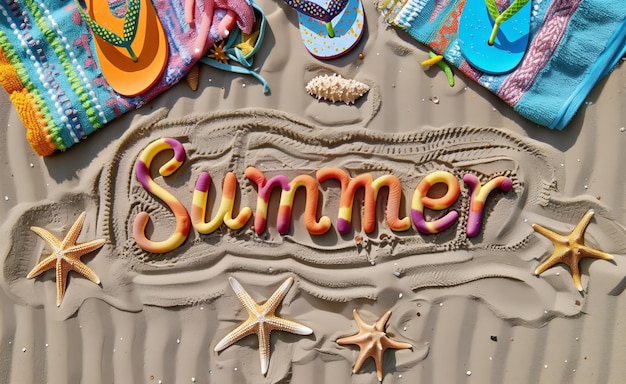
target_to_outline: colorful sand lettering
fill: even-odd
[[[449,228],[457,222],[459,215],[452,207],[458,199],[461,191],[459,181],[450,172],[439,170],[426,175],[417,185],[412,196],[410,217],[401,217],[402,184],[395,175],[384,175],[374,179],[370,173],[352,177],[344,170],[337,168],[324,168],[316,171],[316,178],[308,175],[298,175],[290,181],[285,175],[277,175],[268,179],[262,171],[250,166],[245,172],[245,176],[257,186],[257,202],[254,217],[254,230],[258,235],[266,231],[270,197],[274,188],[280,188],[281,192],[277,220],[277,230],[281,235],[289,234],[292,218],[292,210],[296,192],[300,187],[306,190],[306,201],[304,220],[307,231],[312,235],[322,235],[331,229],[332,223],[328,216],[318,216],[319,184],[331,179],[338,180],[341,190],[339,208],[335,225],[339,234],[348,234],[352,228],[352,213],[356,194],[361,188],[364,192],[364,209],[362,223],[363,229],[367,234],[375,231],[377,198],[381,188],[388,187],[386,215],[387,224],[391,230],[399,232],[410,230],[412,224],[421,234],[436,234]],[[149,172],[153,158],[162,152],[173,151],[173,157],[159,169],[160,176],[169,176],[185,162],[186,154],[183,146],[177,139],[163,138],[150,143],[141,153],[136,163],[136,176],[146,191],[163,201],[176,217],[176,228],[168,239],[156,242],[147,238],[145,228],[149,220],[149,213],[141,212],[136,216],[133,227],[133,234],[136,242],[144,250],[155,253],[164,253],[177,249],[187,238],[192,225],[199,234],[210,234],[223,225],[233,230],[241,229],[253,215],[251,207],[242,207],[236,217],[233,216],[237,184],[236,175],[229,171],[224,178],[220,205],[213,219],[205,222],[211,178],[210,173],[202,172],[196,182],[192,200],[191,215],[177,198],[154,181]],[[496,176],[482,186],[477,176],[469,173],[463,176],[463,181],[469,188],[469,209],[466,229],[467,237],[474,237],[480,232],[485,202],[492,191],[498,189],[508,193],[514,184],[507,176]],[[430,188],[438,184],[444,184],[447,190],[441,197],[429,197]],[[429,221],[423,216],[426,208],[437,211],[447,211],[442,217]]]

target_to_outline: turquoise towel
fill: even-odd
[[[426,45],[457,67],[466,75],[495,94],[526,118],[540,125],[560,130],[569,123],[595,84],[610,72],[626,53],[626,2],[611,0],[531,0],[530,42],[522,61],[513,71],[506,74],[492,75],[478,71],[465,60],[459,46],[458,35],[459,21],[466,1],[485,1],[481,0],[390,0],[379,3],[379,8],[388,23],[404,30],[418,41]]]

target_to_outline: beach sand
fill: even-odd
[[[626,372],[621,356],[626,344],[626,305],[622,292],[626,283],[626,201],[623,197],[626,132],[626,72],[622,65],[596,86],[573,121],[561,133],[527,122],[495,96],[457,73],[453,88],[436,66],[424,72],[419,63],[429,57],[427,50],[400,31],[386,27],[371,1],[364,3],[368,27],[362,40],[349,55],[324,63],[307,54],[298,32],[296,12],[281,2],[261,0],[270,28],[254,65],[272,88],[267,96],[254,78],[202,66],[198,91],[192,91],[184,81],[141,108],[122,116],[68,151],[45,158],[36,157],[28,145],[21,122],[5,94],[0,95],[0,165],[0,222],[2,271],[0,297],[0,383],[321,383],[377,383],[374,359],[369,358],[354,375],[351,370],[360,350],[356,345],[338,345],[336,339],[358,333],[353,309],[370,325],[391,310],[386,332],[392,340],[412,344],[410,349],[388,349],[382,359],[383,383],[619,383]],[[373,232],[364,231],[365,218],[357,207],[350,230],[341,235],[334,226],[325,236],[311,235],[305,226],[305,192],[296,193],[287,234],[278,231],[278,190],[271,193],[266,229],[258,234],[258,187],[245,176],[247,167],[255,167],[267,177],[284,176],[289,180],[304,175],[315,181],[319,170],[337,166],[349,175],[396,176],[401,183],[400,218],[410,216],[411,198],[420,180],[441,169],[457,177],[462,191],[453,207],[460,215],[449,229],[429,236],[414,230],[392,231],[387,223],[389,192],[381,189]],[[232,172],[237,180],[234,216],[250,206],[253,217],[239,230],[223,225],[205,235],[192,228],[184,243],[167,253],[145,252],[133,236],[133,223],[139,212],[147,211],[151,219],[146,232],[152,240],[166,239],[177,225],[170,208],[143,188],[135,175],[138,157],[155,139],[172,138],[184,145],[187,159],[172,176],[160,176],[157,169],[171,158],[169,150],[154,157],[151,177],[191,212],[195,182],[203,171],[211,175],[208,219],[219,209],[226,172]],[[229,277],[234,277],[258,304],[266,300],[290,277],[295,280],[275,314],[313,329],[311,336],[279,331],[271,332],[269,371],[261,375],[258,337],[248,335],[220,352],[213,351],[220,340],[248,317],[229,283]],[[56,275],[50,270],[31,280],[25,276],[50,249],[29,227],[43,227],[61,239],[84,210],[87,218],[77,242],[103,238],[106,245],[81,260],[101,278],[98,285],[71,271],[62,305],[56,306]],[[583,293],[576,290],[569,269],[560,263],[535,277],[535,268],[554,251],[552,243],[531,228],[534,223],[567,235],[590,209],[595,213],[585,233],[584,244],[614,256],[613,262],[586,258],[581,263]],[[312,98],[303,88],[314,76],[334,73],[370,85],[370,91],[353,105],[333,104]],[[468,173],[480,176],[483,184],[496,174],[512,180],[511,191],[495,190],[488,198],[478,236],[468,237],[469,192],[460,178]],[[318,212],[337,222],[342,188],[337,179],[319,182]],[[357,192],[356,207],[365,196]]]

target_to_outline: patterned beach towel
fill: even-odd
[[[378,4],[386,22],[405,31],[418,41],[426,45],[462,71],[467,76],[495,94],[526,118],[540,125],[560,130],[569,123],[595,84],[610,72],[626,54],[626,2],[611,0],[531,0],[530,41],[521,63],[511,72],[498,75],[482,73],[471,66],[461,52],[458,36],[459,23],[466,2],[483,0],[384,0]],[[506,7],[508,2],[499,0],[500,5]]]
[[[93,36],[82,18],[74,1],[62,0],[0,0],[0,83],[8,94],[26,129],[26,136],[36,153],[43,156],[49,155],[58,150],[64,151],[98,129],[127,112],[140,107],[175,84],[186,75],[196,61],[192,54],[197,36],[196,28],[185,22],[184,0],[154,0],[153,2],[166,34],[169,54],[165,70],[157,82],[143,94],[131,97],[121,96],[109,87],[99,68]],[[230,9],[237,15],[237,24],[240,28],[254,25],[254,15],[248,0],[215,0],[215,12],[214,23]],[[109,0],[111,10],[125,12],[126,0]],[[195,24],[200,24],[203,11],[202,6],[195,11]],[[209,34],[210,41],[214,34]]]

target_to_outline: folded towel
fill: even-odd
[[[64,151],[101,127],[125,113],[140,107],[175,84],[186,75],[195,62],[192,52],[198,35],[196,26],[188,24],[185,20],[184,0],[154,0],[153,4],[167,36],[169,53],[165,69],[155,84],[143,94],[131,97],[122,96],[109,87],[99,67],[93,36],[79,12],[75,2],[64,0],[0,0],[0,83],[9,95],[27,131],[26,136],[36,153],[43,156],[51,154],[58,150]],[[237,26],[247,29],[252,28],[254,17],[250,3],[246,0],[216,0],[213,24],[218,23],[228,10],[235,12]],[[109,0],[112,11],[119,10],[123,16],[126,0]],[[194,16],[195,25],[200,25],[203,13],[201,8]],[[213,31],[209,36],[211,46],[217,34]]]
[[[526,118],[540,125],[560,130],[569,123],[595,84],[610,72],[626,53],[626,7],[623,2],[612,0],[531,0],[530,40],[522,61],[512,72],[497,75],[483,73],[472,67],[462,54],[458,37],[459,23],[466,2],[486,0],[384,0],[378,5],[387,23],[404,30],[415,39],[440,54],[467,76],[495,94]]]

